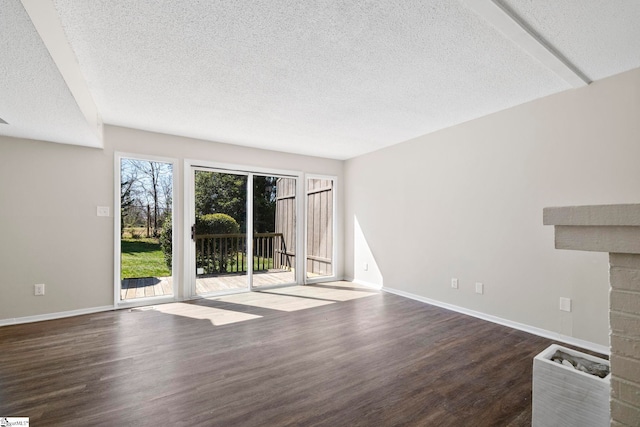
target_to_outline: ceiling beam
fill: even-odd
[[[21,0],[21,1],[35,28],[66,83],[80,110],[92,129],[96,137],[96,147],[103,148],[103,124],[101,116],[91,94],[87,83],[81,71],[76,57],[67,39],[52,0]]]
[[[590,79],[546,41],[513,12],[503,5],[491,0],[462,0],[465,4],[492,25],[509,39],[540,62],[573,87],[582,87],[591,83]]]

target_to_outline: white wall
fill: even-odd
[[[106,126],[104,150],[20,139],[0,136],[0,323],[11,323],[13,319],[108,306],[113,305],[114,151],[177,158],[179,169],[175,171],[177,195],[174,207],[180,210],[183,205],[183,159],[192,159],[277,169],[302,171],[306,173],[337,175],[341,184],[343,162],[202,141],[123,128]],[[111,206],[111,216],[107,218],[96,216],[96,206]],[[32,296],[35,283],[46,283],[46,296]],[[342,212],[338,211],[336,224],[342,237]],[[339,261],[336,266],[338,275],[343,274]],[[181,274],[183,267],[180,260],[176,274]],[[178,245],[182,244],[182,236],[178,236]]]
[[[0,137],[0,323],[17,318],[113,305],[113,247],[114,151],[178,158],[176,207],[182,207],[182,160],[186,158],[335,175],[343,189],[339,192],[337,224],[340,238],[344,237],[344,270],[338,255],[337,276],[343,275],[596,343],[607,345],[608,278],[606,254],[554,250],[552,228],[542,226],[542,208],[548,206],[639,202],[640,193],[640,70],[635,70],[576,90],[558,94],[345,162],[272,152],[115,127],[105,127],[105,150],[101,150],[5,137]],[[559,296],[573,298],[573,313],[562,313],[557,309]],[[34,283],[47,283],[47,296],[33,297]],[[111,218],[96,217],[97,205],[112,207]],[[485,295],[472,293],[476,280],[485,283]],[[451,276],[460,279],[460,290],[450,289]],[[364,261],[369,264],[368,272],[362,269]]]
[[[551,96],[347,161],[345,165],[345,276],[379,285],[602,345],[608,345],[608,262],[606,254],[554,250],[553,228],[542,225],[542,208],[550,206],[621,203],[638,203],[640,199],[640,70],[635,70],[585,87]],[[573,313],[559,312],[558,305],[561,296],[573,299]],[[474,282],[484,282],[485,295],[474,294]],[[459,278],[460,288],[456,290],[450,288],[451,277]],[[369,263],[369,270],[364,272],[364,262]]]

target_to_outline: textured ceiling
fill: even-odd
[[[19,0],[3,0],[0,10],[0,93],[0,117],[9,124],[0,124],[0,135],[90,146],[99,146],[99,140],[81,112],[66,84]]]
[[[214,1],[52,0],[65,33],[104,123],[248,146],[341,159],[349,158],[544,96],[572,88],[568,83],[463,2],[444,0],[348,1],[322,0]],[[593,81],[640,66],[640,3],[634,0],[609,2],[598,0],[535,1],[507,0],[498,2]],[[46,82],[31,81],[32,89],[49,103],[67,104],[69,93],[41,91],[56,86],[49,81],[59,79],[54,70],[42,69]],[[11,123],[14,116],[29,110],[32,105],[4,106],[0,100],[0,116]],[[23,16],[16,32],[8,34],[12,44],[25,43],[21,38],[30,26]],[[1,59],[0,64],[18,73],[35,69],[28,60],[14,64]],[[42,45],[35,40],[14,52],[29,51],[43,62]],[[78,139],[76,127],[60,125],[57,130],[71,142]],[[0,134],[6,134],[7,125],[0,125]]]
[[[593,0],[537,0],[533,1],[511,0],[501,0],[500,3],[506,6],[525,21],[529,27],[545,39],[551,42],[554,48],[592,80],[598,80],[621,72],[640,67],[640,0],[617,0],[613,1]]]

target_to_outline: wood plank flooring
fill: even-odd
[[[162,425],[225,426],[530,426],[532,358],[552,341],[390,294],[380,293],[341,281],[330,284],[277,289],[270,291],[156,306],[150,309],[123,310],[0,328],[0,416],[28,416],[32,426],[158,426]]]

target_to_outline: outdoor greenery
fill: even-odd
[[[166,218],[171,213],[172,197],[172,164],[168,163],[134,159],[124,158],[121,161],[120,175],[121,195],[121,235],[124,235],[125,230],[139,229],[144,230],[146,237],[157,237]]]
[[[139,239],[121,239],[121,279],[132,278],[155,277],[165,277],[171,275],[171,271],[165,263],[163,253],[160,247],[158,240],[153,238],[141,238]]]
[[[170,223],[172,200],[172,165],[168,163],[127,158],[122,158],[120,167],[121,204],[121,278],[163,277],[171,275],[171,260],[166,262],[161,247],[161,243],[158,239],[162,225],[169,218]],[[168,239],[170,247],[171,235]]]
[[[161,250],[163,254],[166,266],[170,269],[172,268],[172,219],[170,214],[165,221],[161,230],[160,236],[159,238]]]
[[[216,272],[221,273],[227,272],[227,265],[235,264],[237,255],[232,251],[228,250],[226,246],[226,239],[207,239],[203,242],[208,246],[208,251],[201,252],[196,245],[196,268],[203,268],[207,274]],[[195,225],[196,236],[201,235],[228,234],[236,234],[240,232],[240,227],[236,220],[227,214],[219,213],[209,214],[196,216]]]
[[[172,260],[172,228],[171,215],[172,173],[171,164],[123,158],[121,166],[121,237],[122,253],[121,272],[122,278],[170,276]],[[195,191],[196,235],[246,233],[247,176],[205,171],[195,171]],[[275,232],[276,187],[277,177],[253,176],[254,233]],[[209,247],[216,256],[207,258],[202,254],[196,254],[196,264],[208,273],[219,272],[233,272],[243,259],[241,254],[230,251],[220,259],[221,246],[221,240]],[[256,270],[264,268],[272,268],[272,260],[259,260],[254,256],[254,266]],[[243,263],[245,272],[247,260],[245,254]]]
[[[240,227],[237,221],[232,217],[223,213],[212,213],[214,214],[196,215],[195,226],[196,235],[219,234],[232,234],[240,232]]]
[[[203,171],[196,171],[195,178],[195,208],[196,216],[217,213],[223,213],[229,215],[237,221],[240,227],[240,232],[246,232],[247,176]],[[275,232],[276,189],[277,177],[255,175],[253,179],[254,209],[254,232],[258,233]]]
[[[239,225],[243,233],[246,229],[245,219],[246,217],[246,193],[247,177],[242,175],[237,175],[204,171],[195,171],[195,209],[196,217],[209,214],[217,213],[226,214],[235,219]]]
[[[226,273],[239,273],[247,271],[248,261],[246,254],[238,253],[231,257],[231,262],[228,262],[226,266]],[[268,270],[273,268],[273,258],[268,258],[264,257],[254,256],[253,259],[253,272]]]

